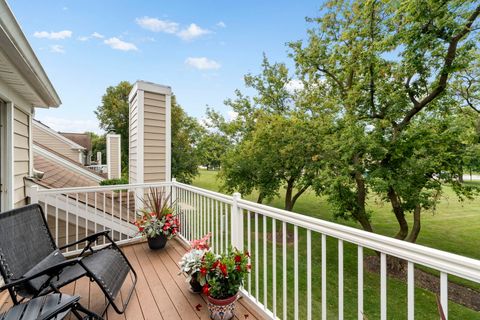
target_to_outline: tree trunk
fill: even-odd
[[[264,193],[261,191],[260,191],[258,196],[257,201],[258,204],[262,204],[264,199]]]
[[[292,211],[294,203],[292,198],[294,182],[294,179],[290,179],[287,181],[287,185],[285,197],[285,210],[290,211]]]
[[[373,232],[373,229],[371,225],[365,210],[366,193],[367,193],[364,179],[362,173],[358,171],[355,171],[355,179],[357,187],[357,207],[353,214],[356,220],[361,224],[362,228],[366,231]]]
[[[390,186],[387,194],[392,206],[392,208],[400,228],[398,232],[395,236],[396,239],[404,240],[408,235],[408,224],[405,218],[404,210],[403,209],[401,205],[400,200],[392,186]]]
[[[309,186],[304,186],[293,196],[291,205],[291,209],[288,211],[292,211],[295,204],[299,197],[307,190]]]
[[[414,220],[411,232],[406,240],[410,242],[415,243],[420,232],[421,228],[421,206],[417,205],[414,210],[413,216]]]

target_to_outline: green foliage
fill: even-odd
[[[106,89],[106,93],[102,97],[102,104],[96,109],[95,113],[100,123],[100,127],[106,131],[122,135],[121,136],[121,152],[122,168],[128,168],[129,144],[129,107],[128,96],[133,86],[128,81],[123,81],[115,86],[111,86]]]
[[[202,263],[198,277],[199,282],[203,287],[203,293],[217,299],[225,299],[233,296],[237,294],[245,279],[250,269],[248,262],[249,253],[243,253],[234,248],[230,247],[227,251],[228,252],[221,255],[217,255],[211,251],[207,251],[203,257]]]
[[[122,178],[118,179],[107,179],[100,182],[100,185],[104,186],[113,185],[119,185],[128,184],[129,182],[128,178]]]
[[[211,169],[220,168],[221,164],[221,158],[227,151],[231,146],[230,142],[226,136],[216,132],[208,132],[203,135],[198,143],[197,148],[201,164],[207,167],[207,169]]]
[[[320,172],[313,184],[317,192],[326,194],[337,215],[359,221],[365,230],[373,231],[366,205],[367,194],[373,191],[390,204],[399,226],[397,238],[415,241],[420,229],[420,211],[435,206],[442,189],[442,182],[449,182],[460,197],[470,197],[473,190],[462,185],[458,180],[467,146],[472,143],[472,125],[462,117],[459,104],[447,90],[449,79],[469,69],[478,49],[475,40],[476,28],[472,27],[480,12],[480,7],[472,1],[453,1],[446,5],[433,1],[391,1],[327,1],[319,18],[309,19],[313,24],[307,43],[295,42],[290,44],[299,76],[305,85],[303,110],[314,118],[331,119],[330,133],[323,138],[329,142],[323,146]],[[404,215],[410,211],[415,217],[411,233]]]
[[[196,146],[199,142],[204,132],[204,128],[199,124],[195,118],[188,116],[177,102],[175,96],[172,96],[171,102],[172,108],[171,114],[172,120],[172,124],[171,128],[172,132],[172,177],[175,177],[178,181],[186,183],[191,183],[192,179],[198,174],[198,167],[200,164],[200,158]]]
[[[91,132],[87,132],[87,134],[89,134],[91,140],[92,146],[92,161],[96,161],[97,152],[101,152],[102,154],[102,164],[106,164],[106,136],[104,135],[98,135],[95,133]]]
[[[277,194],[281,187],[285,185],[285,209],[292,210],[296,201],[305,191],[311,185],[312,179],[318,169],[315,163],[319,156],[319,146],[323,129],[320,122],[312,123],[310,119],[298,111],[298,106],[301,102],[298,94],[288,89],[291,78],[285,65],[280,63],[271,64],[265,56],[262,65],[262,73],[258,75],[245,75],[245,85],[255,90],[253,98],[246,97],[237,90],[235,100],[225,101],[236,112],[237,117],[229,122],[210,110],[209,114],[212,121],[217,127],[235,146],[228,151],[222,159],[222,167],[220,176],[223,183],[223,189],[228,192],[238,191],[244,194],[249,194],[254,190],[259,190],[258,203]]]

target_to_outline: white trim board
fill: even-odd
[[[62,158],[57,155],[50,152],[36,145],[33,145],[34,152],[51,160],[57,162],[71,170],[74,171],[79,174],[96,181],[96,182],[100,182],[104,180],[105,179],[79,166],[74,164],[69,161]]]

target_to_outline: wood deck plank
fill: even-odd
[[[155,270],[157,266],[153,266],[142,248],[142,245],[138,245],[136,246],[132,246],[138,259],[141,263],[140,265],[144,274],[148,275],[147,282],[151,292],[164,319],[180,320],[181,318],[177,311],[176,306],[179,302],[175,300],[175,303],[169,298],[168,291],[174,288],[166,288],[164,283],[161,280]]]
[[[236,311],[237,317],[238,315],[240,319],[244,319],[248,318],[249,320],[262,319],[262,317],[256,313],[246,308],[241,302],[241,298],[236,304]],[[183,245],[177,241],[170,241],[170,243],[175,250],[169,250],[168,252],[172,259],[178,261],[179,261],[181,257],[185,251],[185,249]],[[207,302],[206,297],[202,297],[206,300]]]
[[[181,319],[199,319],[192,306],[188,303],[188,299],[184,296],[182,292],[166,269],[158,255],[148,249],[146,245],[135,246],[135,250],[141,251],[142,259],[148,260],[150,262],[144,264],[151,270],[147,271],[148,274],[155,273],[165,289],[165,293],[173,303]]]
[[[128,259],[132,265],[138,276],[138,280],[136,286],[136,290],[138,298],[143,315],[145,320],[155,320],[164,319],[158,307],[150,289],[148,285],[148,279],[143,272],[139,262],[134,251],[133,246],[126,246],[123,251],[127,253]]]
[[[185,277],[181,275],[178,275],[179,269],[177,262],[179,260],[173,260],[169,254],[165,259],[162,259],[162,262],[176,283],[178,287],[188,299],[188,301],[195,310],[196,314],[203,320],[207,320],[211,318],[209,318],[207,305],[204,299],[199,294],[191,293],[189,289],[189,284],[185,281]],[[170,247],[165,251],[167,252],[172,251],[171,244],[166,244]]]
[[[137,287],[133,293],[126,310],[124,314],[124,318],[130,320],[142,320],[144,319],[137,293]],[[127,300],[128,290],[133,282],[133,278],[130,274],[126,279],[124,284],[121,289],[120,294],[121,292],[120,298],[123,302],[126,298]],[[116,314],[114,310],[110,309],[109,308],[108,313],[109,319],[123,319]],[[130,260],[127,254],[127,258]]]

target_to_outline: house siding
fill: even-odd
[[[72,160],[80,163],[79,159],[79,155],[80,151],[71,148],[73,147],[67,143],[59,138],[45,131],[45,129],[41,129],[39,124],[34,123],[32,132],[34,141],[51,149],[59,153]]]
[[[166,177],[166,150],[165,146],[166,136],[166,96],[163,94],[149,92],[145,92],[144,95],[144,182],[148,182],[165,181]]]
[[[117,179],[121,177],[120,157],[119,157],[121,145],[120,147],[120,137],[115,135],[107,135],[107,161],[108,165],[109,173],[108,172],[109,179]]]
[[[129,183],[138,183],[137,170],[137,161],[138,139],[138,95],[136,94],[133,98],[130,103],[129,114]]]
[[[24,178],[28,176],[30,171],[30,144],[29,129],[30,117],[31,115],[24,112],[18,108],[14,108],[13,135],[14,144],[13,145],[14,152],[13,159],[13,170],[14,168],[13,178],[14,194],[13,199],[14,207],[20,207],[27,204],[27,200],[25,190],[25,185]]]

